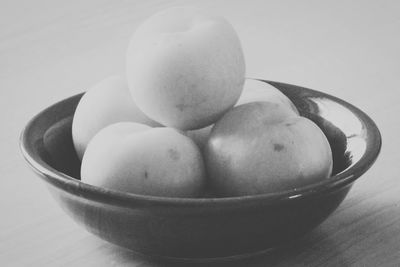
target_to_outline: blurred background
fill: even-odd
[[[236,29],[242,42],[247,66],[247,77],[260,78],[295,84],[323,91],[337,96],[361,108],[375,120],[382,131],[384,140],[396,140],[400,128],[397,116],[400,78],[400,1],[393,0],[373,1],[311,1],[269,1],[265,0],[207,1],[116,0],[52,1],[48,0],[24,1],[0,0],[0,85],[1,151],[0,172],[1,180],[0,209],[3,215],[0,221],[0,262],[4,266],[56,266],[63,265],[94,266],[129,265],[134,263],[148,265],[147,261],[139,261],[132,255],[96,239],[74,224],[55,204],[43,185],[26,166],[18,150],[18,137],[25,124],[34,114],[57,101],[85,90],[95,83],[112,74],[124,73],[126,48],[130,37],[139,23],[157,11],[174,6],[197,6],[226,17]],[[332,266],[342,265],[373,266],[391,260],[396,263],[400,228],[394,224],[390,214],[400,209],[393,189],[400,190],[396,178],[398,159],[396,146],[388,141],[377,164],[354,188],[339,210],[310,237],[308,244],[273,260],[274,264],[293,264],[299,260],[317,266],[323,263]],[[380,240],[386,242],[385,254],[377,253],[373,246]],[[356,229],[366,223],[371,223],[372,232],[355,233]],[[350,221],[355,225],[342,231],[337,230],[338,226]],[[377,222],[390,224],[387,231],[380,231]],[[370,199],[386,190],[393,192]],[[358,223],[354,218],[368,218]],[[368,222],[369,214],[376,216]],[[387,213],[383,207],[391,208]]]

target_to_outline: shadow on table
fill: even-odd
[[[321,266],[325,265],[334,266],[341,266],[345,267],[349,265],[348,261],[344,258],[334,242],[325,237],[323,232],[314,231],[302,239],[292,243],[286,247],[277,250],[271,251],[249,258],[236,260],[232,260],[212,262],[199,262],[185,261],[181,262],[173,261],[166,261],[155,259],[112,245],[107,247],[119,260],[115,260],[123,265],[157,267],[182,267],[186,266],[201,267],[238,267],[247,266],[251,267],[266,266]],[[320,246],[320,242],[323,243],[322,250]]]

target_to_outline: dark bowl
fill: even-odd
[[[344,199],[355,180],[368,170],[377,158],[381,147],[381,139],[379,131],[374,122],[363,112],[345,101],[321,92],[283,83],[265,81],[280,90],[292,100],[299,110],[301,115],[310,118],[324,131],[332,148],[334,160],[333,174],[331,178],[312,185],[288,191],[250,196],[222,198],[174,198],[146,196],[115,191],[86,184],[80,181],[80,162],[75,154],[71,136],[71,125],[73,114],[82,94],[71,97],[55,104],[38,114],[28,123],[21,136],[21,150],[26,160],[47,185],[53,196],[64,210],[78,223],[94,234],[107,241],[140,253],[167,258],[196,259],[233,258],[252,254],[282,246],[312,230],[332,213]]]

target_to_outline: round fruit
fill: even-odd
[[[235,196],[250,195],[275,192],[288,190],[308,185],[329,178],[332,170],[332,153],[328,142],[324,134],[317,125],[310,120],[290,113],[286,113],[287,110],[280,109],[267,102],[255,102],[236,107],[226,114],[215,125],[205,148],[205,160],[211,186],[215,192],[223,196]]]
[[[81,171],[81,178],[83,182],[98,186],[116,190],[145,195],[173,197],[196,197],[202,193],[204,182],[204,164],[199,150],[192,140],[172,128],[154,128],[134,123],[124,122],[111,125],[103,129],[91,140],[83,157]]]
[[[79,158],[82,159],[85,150],[92,137],[101,129],[113,123],[124,121],[129,121],[147,124],[153,126],[158,126],[159,124],[149,118],[141,112],[133,101],[125,80],[119,76],[111,76],[95,85],[86,92],[81,99],[77,107],[73,118],[72,129],[72,136],[75,149]]]
[[[234,29],[225,19],[207,14],[198,9],[181,7],[166,10],[154,15],[144,22],[136,31],[131,39],[127,54],[127,77],[130,90],[140,109],[151,118],[164,125],[184,130],[197,129],[211,124],[236,103],[241,93],[244,81],[245,69],[244,57],[239,39]]]

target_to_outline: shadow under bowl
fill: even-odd
[[[290,98],[299,110],[300,114],[314,121],[325,133],[332,148],[334,165],[332,177],[319,183],[287,191],[250,196],[219,198],[174,198],[147,196],[115,191],[86,184],[80,181],[80,162],[75,154],[71,134],[71,126],[74,112],[82,94],[68,98],[53,105],[36,115],[27,125],[22,133],[20,143],[22,154],[30,165],[48,186],[49,190],[60,205],[78,224],[82,225],[90,232],[107,241],[143,254],[173,259],[209,260],[219,258],[227,259],[250,255],[281,246],[303,235],[313,229],[331,214],[346,196],[355,180],[368,170],[377,158],[381,147],[381,136],[374,122],[363,112],[349,103],[330,95],[317,91],[283,83],[268,81],[264,81],[277,88]]]

